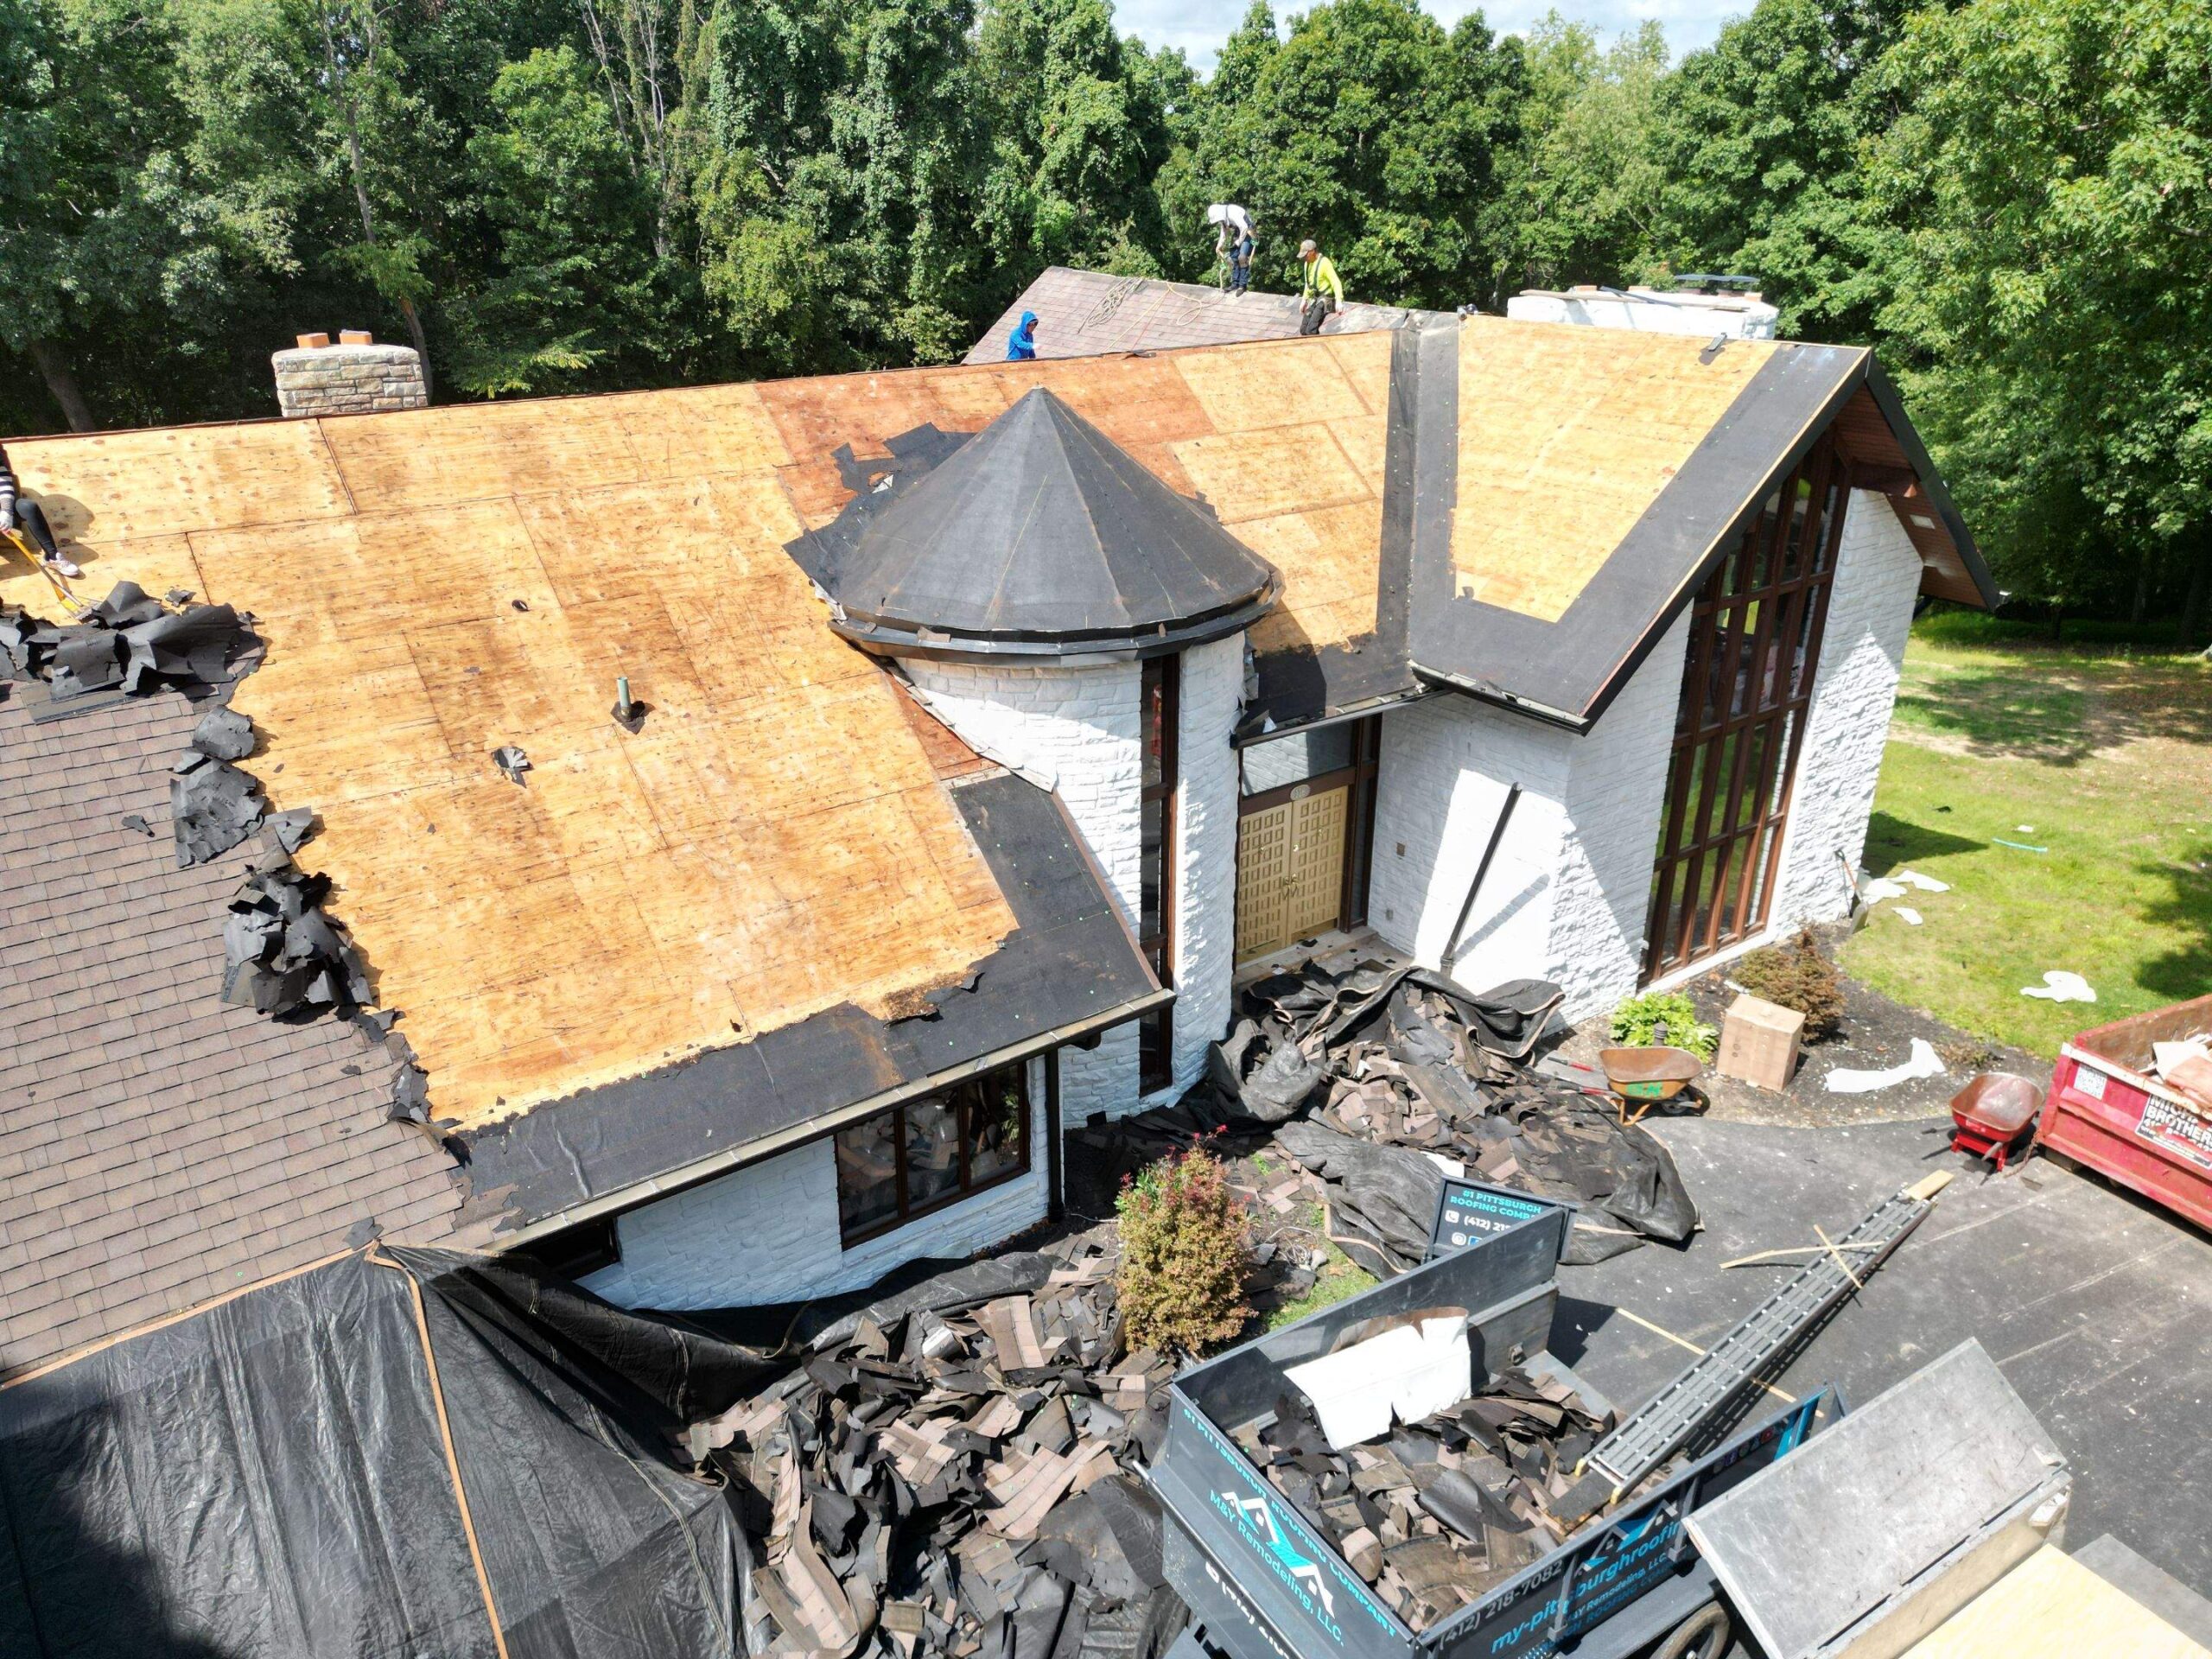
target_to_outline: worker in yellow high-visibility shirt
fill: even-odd
[[[1300,243],[1300,256],[1303,270],[1302,299],[1306,302],[1300,325],[1300,335],[1319,334],[1327,316],[1341,308],[1344,302],[1344,289],[1337,270],[1330,257],[1320,253],[1315,242],[1309,238]]]

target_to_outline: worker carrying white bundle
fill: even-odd
[[[1230,294],[1240,296],[1247,291],[1251,262],[1256,244],[1251,217],[1244,207],[1236,204],[1214,203],[1207,207],[1208,221],[1217,227],[1217,255],[1227,262]]]
[[[20,499],[18,484],[3,448],[0,448],[0,537],[11,542],[27,555],[64,577],[80,577],[82,569],[60,554],[58,544],[41,508],[36,503]]]

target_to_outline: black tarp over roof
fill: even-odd
[[[869,647],[999,655],[1137,648],[1176,649],[1247,626],[1274,602],[1280,577],[1198,504],[1177,494],[1046,388],[1031,391],[884,506],[855,521],[848,540],[834,533],[811,563],[841,613],[838,631]]]
[[[682,1471],[663,1448],[679,1421],[721,1408],[764,1379],[733,1349],[619,1309],[518,1265],[439,1253],[368,1249],[289,1276],[0,1390],[0,1654],[59,1659],[130,1654],[181,1659],[498,1659],[489,1593],[509,1659],[695,1659],[737,1652],[745,1545],[722,1490]],[[480,1579],[454,1478],[456,1466],[483,1568]]]

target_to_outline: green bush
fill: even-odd
[[[1717,1052],[1719,1028],[1699,1021],[1691,997],[1681,993],[1653,993],[1624,1001],[1614,1009],[1609,1027],[1614,1043],[1630,1046],[1669,1045],[1687,1050],[1708,1062]]]
[[[1840,1024],[1845,1007],[1840,975],[1834,963],[1823,954],[1810,931],[1802,929],[1787,945],[1766,947],[1746,954],[1732,969],[1731,976],[1751,995],[1805,1015],[1804,1037],[1812,1040],[1832,1034]]]
[[[1251,1313],[1243,1294],[1249,1257],[1244,1209],[1229,1191],[1220,1160],[1195,1146],[1183,1153],[1160,1160],[1125,1182],[1116,1208],[1122,1254],[1116,1287],[1129,1345],[1197,1354],[1236,1336]]]

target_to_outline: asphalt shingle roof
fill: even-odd
[[[0,1375],[11,1373],[341,1249],[361,1223],[410,1243],[467,1244],[480,1237],[456,1213],[463,1194],[449,1154],[384,1116],[391,1061],[337,1020],[282,1022],[221,1001],[223,918],[246,851],[181,871],[169,825],[168,774],[200,711],[170,691],[35,724],[19,686],[0,703]],[[122,824],[126,814],[143,817],[151,834]]]
[[[1239,297],[1211,287],[1055,267],[1048,267],[981,337],[963,361],[973,365],[1004,360],[1008,336],[1025,310],[1039,313],[1036,352],[1042,359],[1293,338],[1299,334],[1303,306],[1297,296],[1252,290]],[[1450,320],[1447,315],[1351,301],[1326,323],[1324,333],[1332,335],[1412,327]]]

